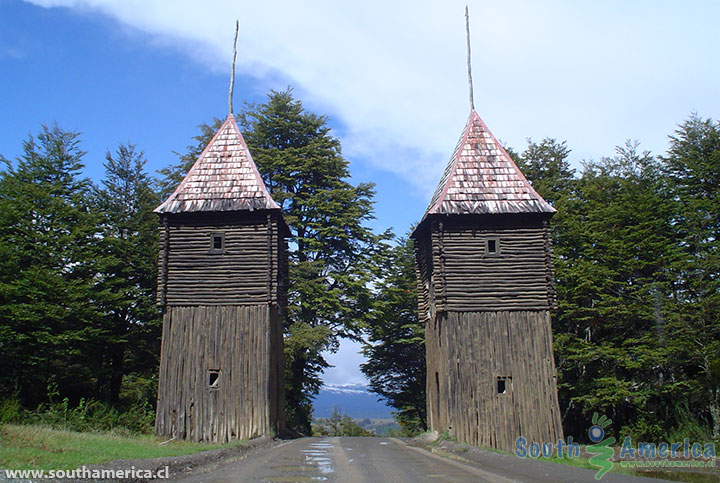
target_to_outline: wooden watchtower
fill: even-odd
[[[537,194],[473,108],[467,124],[422,220],[413,232],[419,287],[419,312],[426,325],[427,363],[427,407],[431,429],[440,432],[448,431],[461,442],[513,451],[516,438],[522,435],[530,441],[555,442],[562,436],[553,353],[550,311],[554,304],[554,294],[551,237],[548,222],[556,211]]]
[[[156,426],[156,434],[179,439],[220,442],[247,438],[282,430],[284,425],[283,343],[282,320],[287,303],[287,228],[278,205],[271,198],[258,172],[245,142],[231,113],[175,191],[156,211],[162,219],[162,245],[159,260],[158,302],[164,311]]]

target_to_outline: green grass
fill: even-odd
[[[553,456],[549,458],[541,457],[537,458],[537,460],[577,467],[598,471],[597,467],[590,464],[589,462],[589,458],[579,457],[569,458],[571,457],[563,457]]]
[[[706,483],[718,481],[718,474],[709,474],[695,473],[687,471],[674,471],[669,469],[654,471],[645,471],[633,468],[624,467],[616,461],[609,473],[611,473],[640,476],[693,483]],[[575,458],[554,456],[550,458],[540,457],[537,460],[578,467],[587,469],[597,471],[598,467],[591,465],[588,458],[582,456]]]
[[[438,436],[437,442],[448,441],[456,443],[458,443],[458,441],[456,437],[450,434],[448,430],[446,430]]]
[[[120,459],[141,459],[190,454],[225,447],[243,445],[243,441],[226,444],[191,443],[182,441],[174,441],[161,446],[163,439],[149,435],[122,436],[106,432],[88,432],[84,433],[62,430],[36,425],[7,425],[0,426],[0,468],[11,469],[62,469],[67,470],[90,464],[97,464]]]

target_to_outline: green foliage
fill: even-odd
[[[132,403],[120,400],[124,376],[151,378],[156,369],[159,346],[159,317],[153,302],[155,271],[157,223],[152,210],[157,202],[153,181],[144,171],[145,158],[132,146],[120,146],[115,156],[107,154],[106,173],[102,188],[95,187],[81,175],[84,153],[79,146],[79,134],[44,125],[37,138],[31,137],[24,143],[24,155],[13,163],[4,159],[7,167],[0,176],[0,361],[5,369],[0,377],[0,397],[9,398],[3,405],[9,415],[15,396],[23,408],[11,420],[28,419],[80,428],[107,428],[121,426],[130,431],[148,431],[152,428],[154,396]]]
[[[356,421],[346,414],[343,415],[339,409],[335,407],[332,414],[329,418],[320,418],[314,421],[312,425],[312,435],[317,436],[374,436],[374,434],[366,430],[362,427]]]
[[[81,398],[77,404],[73,404],[68,397],[60,398],[56,388],[50,391],[50,401],[41,404],[34,410],[23,409],[16,398],[9,398],[0,402],[0,424],[10,423],[19,424],[40,424],[62,430],[75,431],[112,431],[117,434],[151,434],[154,427],[155,412],[153,404],[157,393],[157,378],[146,379],[133,375],[123,377],[119,400],[114,404],[93,399],[88,400]]]
[[[102,313],[93,302],[96,298],[94,274],[95,242],[98,235],[99,216],[92,210],[90,201],[91,185],[87,179],[80,177],[83,153],[79,147],[79,134],[44,125],[37,138],[31,137],[23,144],[24,155],[13,164],[6,160],[7,169],[0,174],[0,365],[3,369],[0,379],[0,395],[17,394],[23,405],[32,406],[45,399],[45,390],[50,383],[58,384],[69,394],[78,395],[92,391],[92,367],[102,354]]]
[[[710,423],[714,440],[720,440],[720,123],[693,115],[679,127],[670,139],[670,147],[664,161],[668,195],[673,201],[673,227],[679,240],[678,247],[679,254],[673,267],[676,277],[673,296],[674,325],[679,326],[682,341],[677,350],[688,361],[689,375],[697,381],[696,399],[690,407],[691,411],[700,413],[701,419]]]
[[[620,425],[641,419],[666,406],[684,387],[683,383],[673,384],[663,378],[662,364],[670,354],[663,345],[666,324],[662,305],[668,291],[667,263],[674,257],[670,224],[670,204],[661,196],[658,164],[646,153],[638,153],[635,145],[627,145],[613,158],[586,164],[584,172],[576,184],[573,198],[566,203],[564,235],[556,244],[559,305],[555,331],[564,334],[558,337],[558,363],[561,374],[559,382],[568,405],[576,405],[587,413],[594,409],[609,416]]]
[[[375,309],[366,330],[369,339],[362,350],[368,361],[360,367],[370,382],[370,390],[383,397],[396,409],[395,416],[404,431],[410,434],[427,430],[425,391],[426,368],[425,359],[424,326],[418,319],[417,286],[412,241],[406,238],[398,240],[397,245],[390,249],[384,262],[381,278],[376,282],[377,290]]]
[[[565,141],[561,142],[551,138],[545,138],[539,144],[528,140],[528,146],[521,156],[514,155],[513,159],[527,178],[533,181],[533,188],[548,202],[553,204],[559,199],[568,194],[573,184],[575,172],[571,167],[567,159],[571,151],[567,146]]]
[[[399,425],[395,419],[385,418],[365,418],[357,423],[362,427],[362,428],[375,435],[382,436],[407,437],[415,435],[404,431]]]
[[[452,436],[448,430],[447,430],[442,433],[438,435],[438,438],[436,442],[448,441],[452,442],[457,443],[458,441],[456,437]]]
[[[0,424],[13,424],[20,423],[24,418],[23,410],[17,398],[12,397],[0,401]]]
[[[154,190],[154,182],[146,172],[144,155],[133,145],[120,145],[115,154],[107,153],[103,186],[95,191],[95,209],[103,216],[102,237],[96,244],[99,251],[97,258],[96,292],[99,306],[104,312],[104,350],[103,365],[98,370],[98,389],[102,398],[115,402],[118,398],[124,373],[138,372],[149,376],[156,369],[161,325],[160,314],[154,300],[157,272],[156,268],[158,219],[153,210],[160,202]]]
[[[720,137],[717,123],[701,120],[694,116],[677,130],[666,157],[655,158],[631,142],[617,149],[615,157],[587,163],[577,179],[567,163],[568,150],[564,144],[549,139],[537,144],[531,143],[518,162],[539,193],[554,204],[559,211],[553,220],[556,276],[559,307],[553,322],[560,400],[566,434],[584,435],[589,425],[588,416],[596,410],[613,418],[615,431],[642,440],[658,440],[685,430],[701,436],[697,428],[718,428],[718,383],[714,367],[719,356],[718,277],[717,241],[719,213],[717,176],[720,165]]]

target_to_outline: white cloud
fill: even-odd
[[[150,34],[158,44],[181,49],[211,69],[226,73],[236,17],[241,21],[238,70],[263,81],[278,74],[294,85],[307,105],[317,111],[329,113],[347,127],[342,139],[346,155],[401,175],[429,194],[437,181],[468,114],[465,68],[463,1],[346,1],[266,2],[163,0],[30,0],[45,7],[59,6],[105,14],[126,26]],[[540,138],[550,136],[567,139],[577,158],[595,158],[613,153],[613,146],[635,137],[654,152],[663,152],[667,134],[694,109],[702,115],[718,117],[720,102],[715,92],[720,76],[714,54],[720,45],[713,23],[715,5],[644,2],[536,2],[526,1],[471,4],[473,63],[477,109],[500,139],[521,150],[526,137]]]
[[[362,344],[348,339],[341,339],[339,351],[335,353],[322,353],[327,361],[332,366],[324,371],[323,380],[325,384],[331,386],[356,385],[363,385],[367,384],[367,380],[360,370],[360,366],[365,360],[364,356],[361,354]]]

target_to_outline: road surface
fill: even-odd
[[[209,469],[205,468],[181,480],[188,482],[312,482],[320,481],[335,482],[394,482],[398,483],[433,482],[533,482],[537,481],[584,482],[595,482],[594,471],[568,466],[530,460],[522,460],[512,455],[487,452],[483,461],[472,463],[447,458],[407,444],[394,438],[348,437],[314,438],[293,439],[270,449],[251,454],[240,460]],[[602,479],[603,483],[628,482],[632,481],[654,483],[660,481],[607,473]]]

